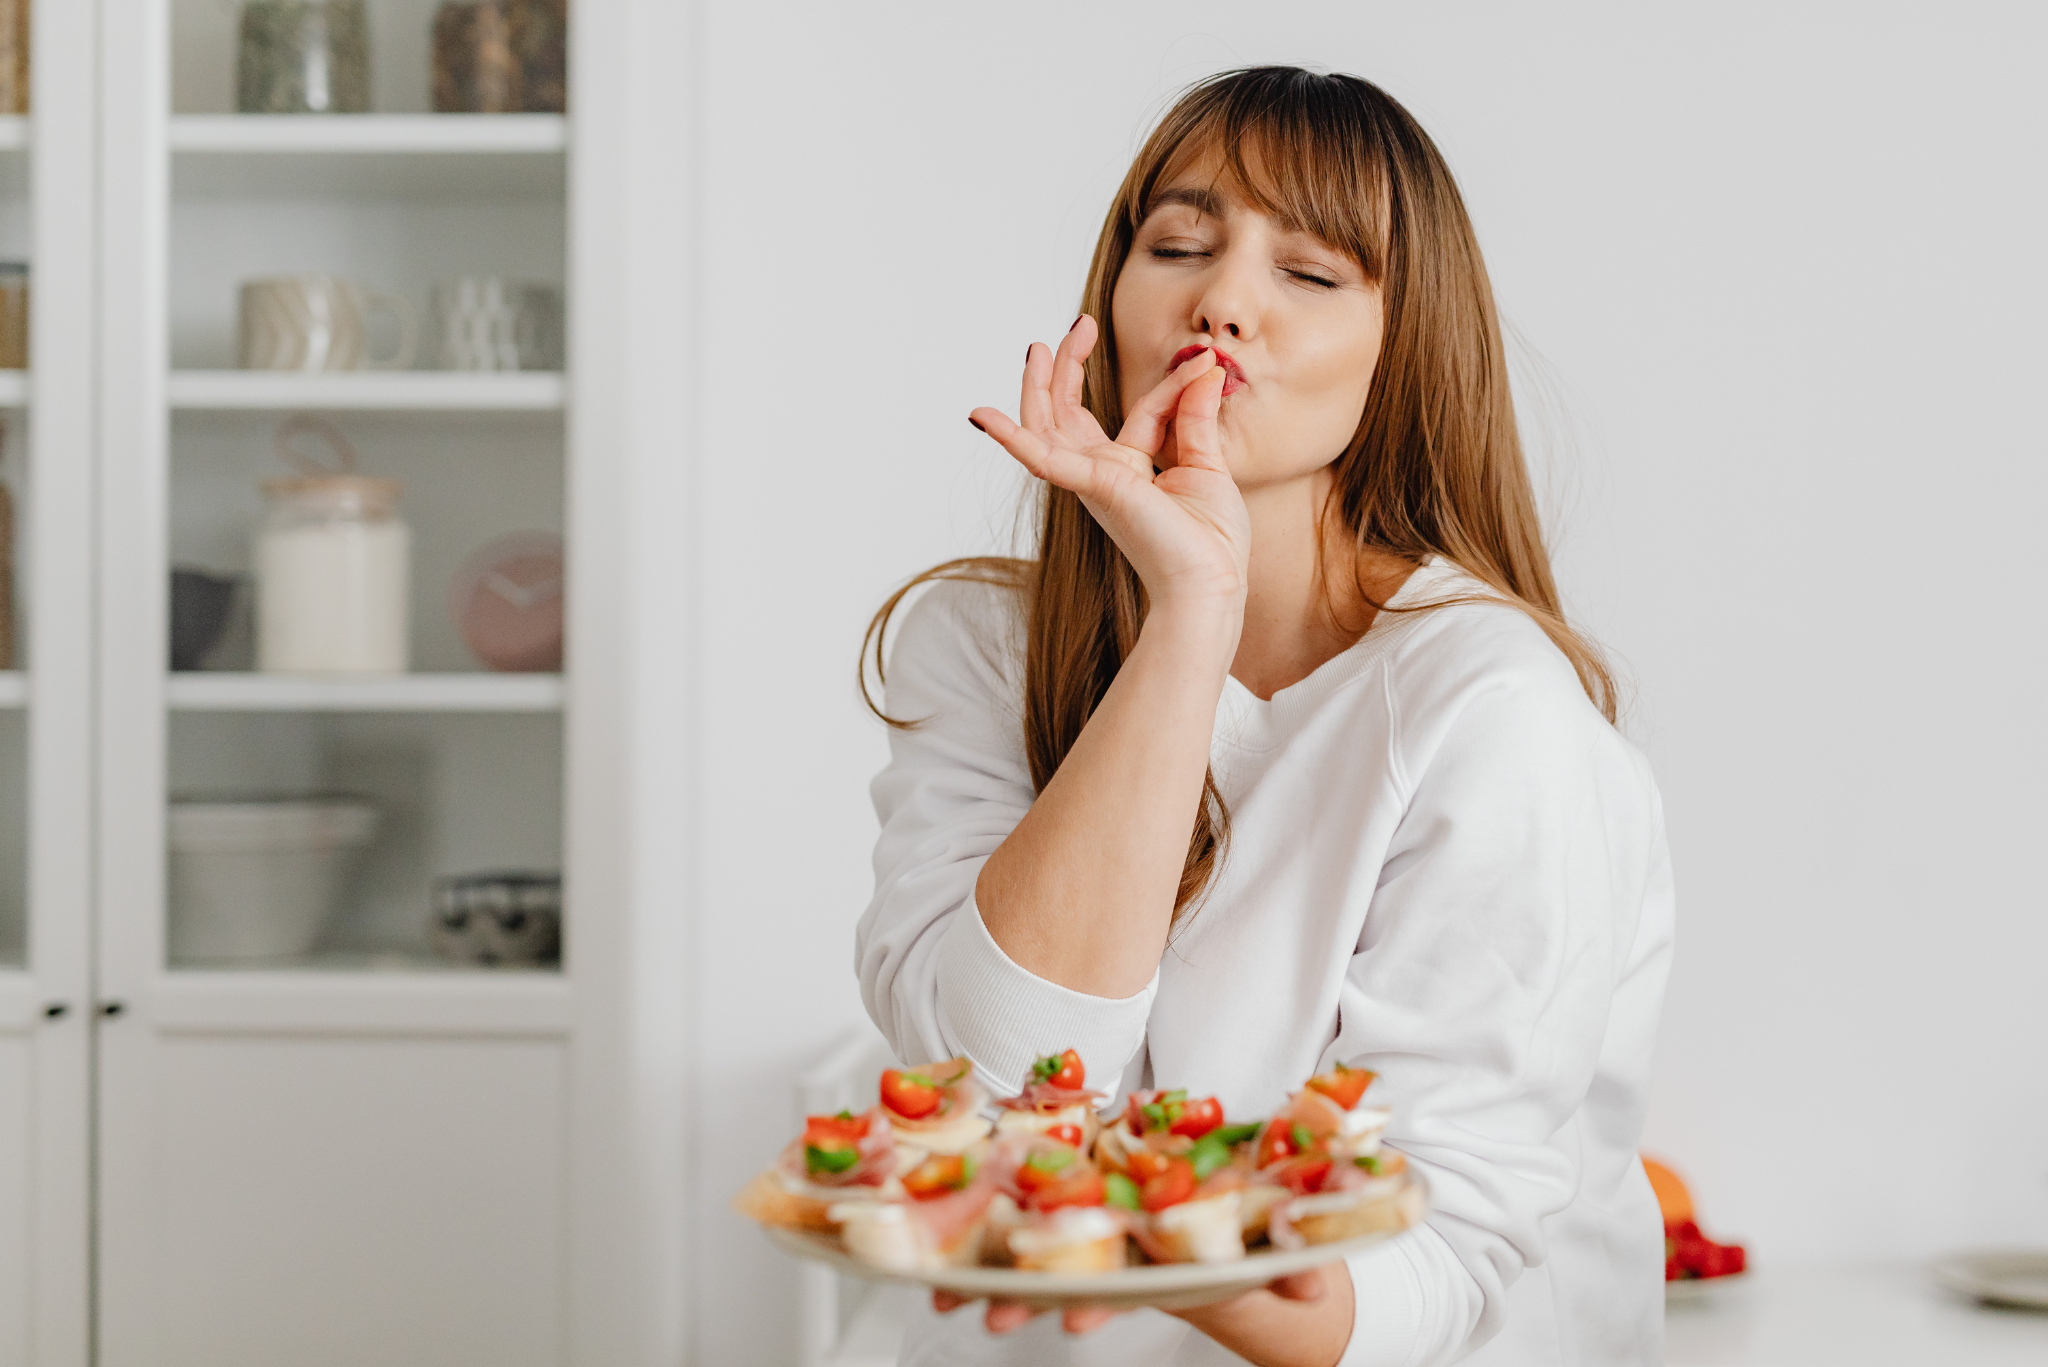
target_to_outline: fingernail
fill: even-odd
[[[1086,316],[1085,314],[1078,316],[1070,326],[1069,332],[1073,331],[1078,325],[1082,318]]]
[[[969,416],[970,425],[980,432],[986,433],[986,428],[977,420]]]
[[[1028,365],[1032,352],[1032,345],[1027,345],[1026,360],[1026,364]]]

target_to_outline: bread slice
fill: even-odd
[[[1063,1208],[1009,1234],[1009,1246],[1017,1269],[1052,1272],[1087,1272],[1106,1271],[1128,1265],[1124,1228],[1114,1216],[1098,1208]]]
[[[1242,1259],[1246,1253],[1242,1229],[1242,1190],[1231,1190],[1165,1208],[1150,1216],[1148,1250],[1162,1261],[1216,1263]]]
[[[1401,1178],[1387,1178],[1356,1190],[1315,1195],[1297,1199],[1290,1211],[1293,1227],[1309,1245],[1326,1244],[1367,1235],[1397,1233],[1411,1226],[1421,1217],[1423,1204],[1420,1189]]]
[[[763,1224],[823,1234],[837,1234],[840,1225],[829,1217],[830,1201],[789,1189],[774,1170],[766,1170],[756,1175],[735,1197],[732,1204],[735,1210]]]

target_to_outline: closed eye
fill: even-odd
[[[1286,273],[1295,279],[1325,289],[1334,289],[1339,285],[1338,281],[1312,272],[1295,269],[1288,269]]]

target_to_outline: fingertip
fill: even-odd
[[[1100,1328],[1114,1317],[1115,1311],[1102,1307],[1089,1306],[1070,1309],[1063,1313],[1063,1327],[1069,1334],[1084,1335]]]
[[[1025,1324],[1032,1316],[1032,1312],[1025,1306],[1012,1303],[991,1305],[985,1317],[985,1326],[991,1334],[1003,1334],[1011,1332]]]
[[[978,431],[986,435],[987,429],[980,421],[970,414],[968,418],[970,425]]]

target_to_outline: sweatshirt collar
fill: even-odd
[[[1329,695],[1365,672],[1423,613],[1379,612],[1360,639],[1297,682],[1276,692],[1270,700],[1260,699],[1233,676],[1227,676],[1219,703],[1212,745],[1244,750],[1265,750],[1284,741]],[[1448,560],[1432,554],[1407,579],[1387,603],[1390,608],[1410,607],[1433,600],[1459,580],[1454,592],[1484,588]]]

